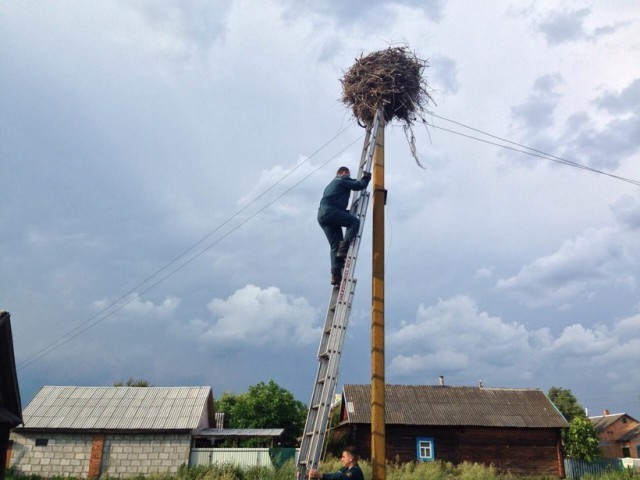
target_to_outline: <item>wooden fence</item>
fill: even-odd
[[[569,480],[580,480],[585,474],[600,475],[612,471],[619,470],[623,470],[624,467],[621,459],[603,459],[597,460],[591,463],[581,460],[569,458],[565,458],[564,463],[566,478]]]

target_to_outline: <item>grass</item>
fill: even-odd
[[[508,474],[501,474],[492,467],[466,462],[456,466],[446,462],[428,462],[423,463],[388,464],[386,476],[387,480],[556,480],[556,477],[525,477]],[[128,477],[134,480],[293,480],[295,476],[295,466],[293,462],[289,462],[278,470],[265,467],[254,467],[246,469],[232,465],[197,466],[190,468],[182,467],[177,474],[153,474],[144,476]],[[627,470],[625,471],[610,471],[600,476],[588,475],[584,476],[581,480],[640,480],[640,471]],[[342,465],[338,459],[331,458],[324,462],[321,469],[324,473],[338,470]],[[37,475],[20,475],[10,470],[7,473],[7,480],[43,480]],[[363,460],[360,464],[366,479],[371,479],[371,465]],[[74,477],[50,477],[50,480],[81,480]],[[110,477],[101,477],[106,480]]]

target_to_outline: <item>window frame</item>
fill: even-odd
[[[433,437],[416,437],[416,455],[417,461],[422,462],[429,462],[435,460],[435,442]],[[430,455],[428,456],[422,456],[422,443],[428,443],[429,447]]]

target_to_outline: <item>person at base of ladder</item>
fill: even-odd
[[[346,447],[342,453],[341,460],[343,467],[338,472],[323,474],[317,470],[310,469],[309,474],[309,478],[311,479],[315,478],[325,480],[364,480],[364,476],[358,464],[358,456],[354,447]]]
[[[331,285],[338,285],[342,279],[342,271],[349,246],[356,236],[359,230],[360,220],[346,211],[351,191],[365,190],[371,179],[370,172],[364,172],[361,180],[350,179],[350,172],[348,168],[343,166],[338,169],[336,176],[325,189],[320,204],[317,218],[320,225],[326,235],[330,245],[331,267]],[[346,227],[346,231],[343,239],[342,227]]]

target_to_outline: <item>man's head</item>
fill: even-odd
[[[341,461],[345,467],[350,468],[358,462],[358,455],[355,447],[351,446],[346,446],[342,452]]]
[[[350,174],[350,169],[344,166],[341,166],[337,171],[337,175],[340,176],[349,176]]]

